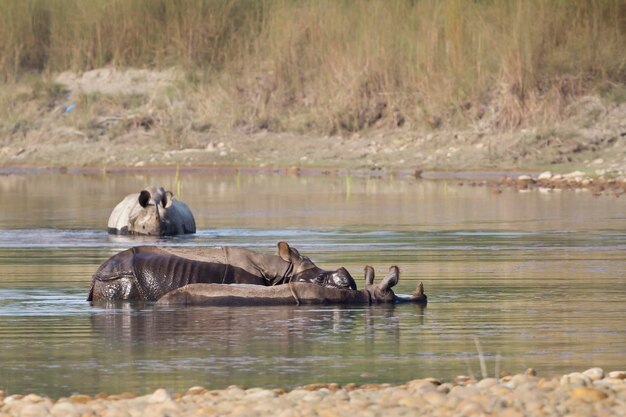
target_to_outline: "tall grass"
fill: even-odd
[[[93,0],[0,0],[0,73],[5,80],[13,80],[30,71],[86,70],[106,65],[144,67],[178,66],[201,80],[214,102],[212,106],[231,127],[240,125],[285,129],[314,129],[322,131],[357,131],[373,126],[431,126],[472,124],[506,128],[557,118],[574,98],[586,94],[623,88],[626,78],[626,5],[623,0],[361,0]]]

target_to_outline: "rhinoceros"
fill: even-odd
[[[387,276],[378,284],[374,284],[374,269],[370,266],[366,266],[365,271],[366,287],[360,290],[340,288],[332,288],[301,282],[296,282],[278,286],[266,287],[242,284],[224,286],[213,284],[190,284],[169,292],[163,296],[157,301],[157,305],[225,306],[248,305],[339,304],[364,304],[368,305],[383,303],[416,303],[422,305],[427,305],[427,297],[424,292],[423,283],[419,283],[415,292],[410,295],[396,295],[391,288],[399,282],[399,270],[397,266],[392,266]]]
[[[188,284],[203,283],[228,284],[251,284],[263,286],[269,286],[293,282],[307,282],[326,287],[356,289],[356,282],[344,267],[334,270],[323,270],[316,266],[308,257],[304,256],[285,242],[278,242],[278,255],[265,254],[238,247],[204,248],[199,249],[144,246],[130,248],[111,257],[100,266],[94,275],[87,301],[143,300],[156,301],[167,293]]]
[[[114,208],[108,221],[108,233],[113,234],[128,234],[162,236],[195,233],[196,229],[195,221],[192,212],[185,203],[175,198],[171,191],[165,191],[163,187],[148,187],[140,192],[128,195]]]

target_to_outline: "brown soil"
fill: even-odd
[[[173,71],[153,72],[139,70],[119,71],[104,69],[81,74],[62,73],[55,80],[66,88],[67,99],[53,98],[42,110],[42,98],[28,92],[15,97],[27,97],[18,110],[0,121],[0,167],[51,167],[113,169],[117,167],[233,167],[309,169],[336,168],[376,172],[453,171],[540,171],[565,172],[580,170],[591,176],[624,177],[626,170],[626,104],[608,104],[595,97],[583,97],[569,107],[566,119],[559,124],[501,132],[475,126],[461,130],[412,131],[408,129],[373,129],[363,133],[340,136],[327,136],[273,132],[261,129],[252,132],[244,129],[224,133],[200,126],[187,129],[175,129],[171,118],[167,120],[143,106],[137,111],[125,111],[119,106],[106,107],[105,100],[131,100],[136,94],[154,94],[176,87],[176,75]],[[77,99],[75,108],[67,112],[68,104]]]

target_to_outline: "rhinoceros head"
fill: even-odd
[[[356,283],[348,271],[342,267],[336,270],[324,270],[318,267],[306,256],[301,255],[296,249],[291,247],[285,242],[278,242],[278,254],[283,260],[289,262],[293,265],[292,280],[296,282],[308,282],[317,284],[325,287],[336,288],[350,288],[356,291]]]
[[[129,232],[145,235],[153,235],[158,236],[171,234],[171,230],[170,220],[167,214],[168,209],[173,205],[173,195],[170,191],[166,191],[161,187],[151,187],[141,191],[138,197],[138,206],[131,212],[129,220]]]
[[[365,278],[366,286],[365,290],[369,292],[371,299],[379,303],[386,303],[393,302],[396,298],[396,297],[392,289],[399,281],[399,268],[396,266],[391,266],[388,275],[378,284],[374,284],[374,269],[369,265],[365,267]]]

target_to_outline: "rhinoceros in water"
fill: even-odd
[[[399,270],[397,266],[392,266],[387,276],[378,284],[374,284],[374,269],[370,266],[366,266],[365,271],[366,286],[362,290],[321,286],[303,282],[295,282],[285,285],[266,287],[242,284],[227,285],[205,284],[190,284],[169,292],[163,296],[157,301],[157,305],[220,306],[319,304],[367,304],[365,305],[388,303],[413,303],[425,306],[428,298],[424,292],[423,283],[419,283],[415,292],[410,295],[395,294],[391,288],[399,282]]]
[[[162,236],[167,236],[181,234],[196,233],[195,221],[192,212],[186,204],[176,199],[170,191],[165,191],[163,187],[148,187],[140,192],[128,195],[115,207],[108,221],[108,233],[113,234],[119,234],[124,235],[128,234]]]
[[[167,293],[188,284],[201,283],[230,284],[253,284],[259,286],[277,286],[291,282],[306,282],[321,286],[356,289],[356,284],[348,271],[344,268],[329,271],[320,269],[308,257],[304,256],[285,242],[278,242],[278,255],[265,254],[238,247],[204,248],[183,248],[140,246],[123,251],[111,257],[100,266],[93,277],[88,301],[115,301],[132,300],[155,301]]]

